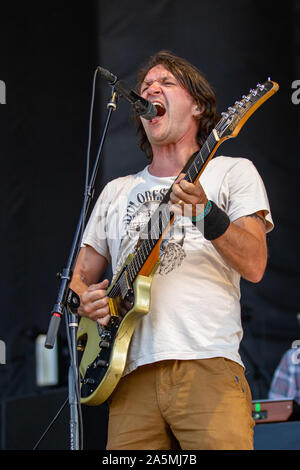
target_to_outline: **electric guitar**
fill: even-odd
[[[100,327],[98,323],[85,317],[81,318],[77,334],[77,347],[82,353],[79,368],[81,380],[81,403],[88,405],[98,405],[104,402],[111,394],[122,376],[125,366],[130,342],[136,326],[140,319],[149,312],[150,304],[150,294],[152,278],[159,264],[160,244],[174,220],[174,214],[170,212],[167,204],[172,189],[171,187],[144,228],[136,252],[128,257],[107,292],[111,317],[108,326]],[[248,118],[270,97],[277,92],[279,85],[269,79],[263,84],[259,84],[233,106],[228,108],[210,134],[199,152],[193,156],[182,170],[187,181],[196,183],[208,163],[221,143],[227,139],[236,137]]]

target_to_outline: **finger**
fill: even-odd
[[[99,318],[96,320],[99,325],[102,326],[107,326],[109,322],[111,316],[109,315],[107,315],[101,318]]]
[[[102,297],[106,296],[106,290],[108,286],[109,282],[106,278],[105,280],[99,283],[90,285],[87,290],[82,296],[82,298],[83,302],[87,302],[97,300]]]
[[[86,311],[88,318],[92,319],[90,320],[95,320],[95,321],[101,318],[103,318],[110,314],[110,310],[108,305],[106,305],[102,307],[97,309],[93,309],[87,308]]]
[[[183,180],[184,176],[185,178],[185,173],[180,173],[177,178],[176,177],[175,183],[179,184],[180,181]]]
[[[195,194],[198,192],[199,192],[200,187],[196,187],[195,184],[189,182],[183,179],[183,180],[180,181],[179,185],[182,190],[186,193],[189,194]]]
[[[202,186],[199,182],[199,181],[195,184],[187,182],[188,181],[182,180],[179,185],[185,194],[189,196],[189,201],[193,203],[194,204],[206,204],[207,202],[207,197],[205,192]]]
[[[172,187],[172,191],[170,195],[170,199],[174,202],[176,202],[180,200],[183,200],[184,198],[184,194],[185,194],[183,190],[179,184],[175,183],[174,183]],[[176,200],[177,197],[177,201]]]
[[[177,194],[186,204],[199,205],[203,204],[206,205],[208,200],[207,196],[201,184],[200,183],[195,185],[184,180],[180,182],[179,187],[184,192],[180,193],[177,189]]]
[[[196,192],[200,190],[194,190],[194,185],[192,185],[193,187],[192,191],[188,192],[179,185],[174,185],[173,190],[170,195],[170,199],[173,204],[197,204],[201,198],[201,195]]]
[[[107,288],[109,284],[109,280],[107,279],[105,279],[99,283],[95,284],[91,284],[88,288],[88,289],[86,290],[91,291],[102,289],[107,289]]]
[[[91,291],[87,291],[83,294],[81,298],[82,304],[86,304],[85,305],[91,304],[97,301],[106,297],[108,295],[107,294],[106,290],[99,289],[97,290]]]
[[[188,202],[192,202],[191,198],[189,196],[196,198],[201,194],[201,190],[199,186],[196,188],[194,184],[186,181],[187,180],[181,180],[179,184],[175,183],[174,185],[173,183],[172,191],[178,199],[188,203]]]
[[[94,301],[89,302],[86,306],[86,308],[88,308],[92,311],[93,311],[104,308],[104,307],[108,306],[109,302],[108,297],[102,297],[104,298],[97,299]]]
[[[180,202],[182,200],[172,191],[170,194],[170,201],[174,204],[176,204]]]

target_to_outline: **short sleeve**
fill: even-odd
[[[109,184],[104,187],[104,188],[98,198],[93,209],[85,229],[84,232],[81,245],[83,247],[89,245],[93,247],[97,252],[103,256],[110,262],[110,256],[109,249],[107,241],[107,222],[107,215],[110,202],[109,195]]]
[[[250,160],[242,158],[237,158],[235,163],[225,175],[221,190],[224,192],[223,197],[227,196],[225,205],[227,213],[231,221],[233,221],[241,217],[249,215],[259,211],[263,211],[267,225],[267,232],[269,232],[273,229],[274,225],[272,218],[269,202],[265,186],[261,177],[253,163]]]

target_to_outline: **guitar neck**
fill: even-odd
[[[159,254],[159,248],[160,242],[174,220],[174,216],[169,210],[168,204],[172,187],[172,185],[151,217],[148,223],[141,232],[138,247],[134,257],[127,267],[129,279],[132,283],[138,274],[150,275],[157,261]],[[219,143],[219,139],[215,130],[213,130],[200,150],[191,156],[181,173],[185,173],[184,179],[192,183],[197,181],[207,164],[215,152]]]
[[[235,137],[247,120],[259,106],[263,103],[278,90],[278,84],[269,80],[262,85],[258,84],[256,89],[250,91],[248,95],[243,97],[240,101],[236,101],[234,106],[228,108],[227,112],[222,113],[222,117],[210,134],[203,145],[200,151],[193,155],[191,157],[180,173],[185,173],[184,179],[192,183],[196,183],[207,164],[214,154],[219,145],[226,139]],[[124,292],[128,282],[132,283],[139,274],[147,276],[151,275],[159,257],[160,242],[164,237],[167,231],[174,220],[174,216],[169,210],[168,204],[172,186],[170,188],[144,228],[141,232],[136,252],[132,260],[125,268],[125,272],[121,273],[118,283],[118,289]]]

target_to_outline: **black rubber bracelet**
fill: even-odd
[[[227,214],[221,209],[211,200],[211,209],[207,215],[204,218],[201,224],[198,224],[193,222],[196,227],[201,231],[205,239],[210,241],[214,240],[218,238],[225,233],[230,224],[230,220]]]

